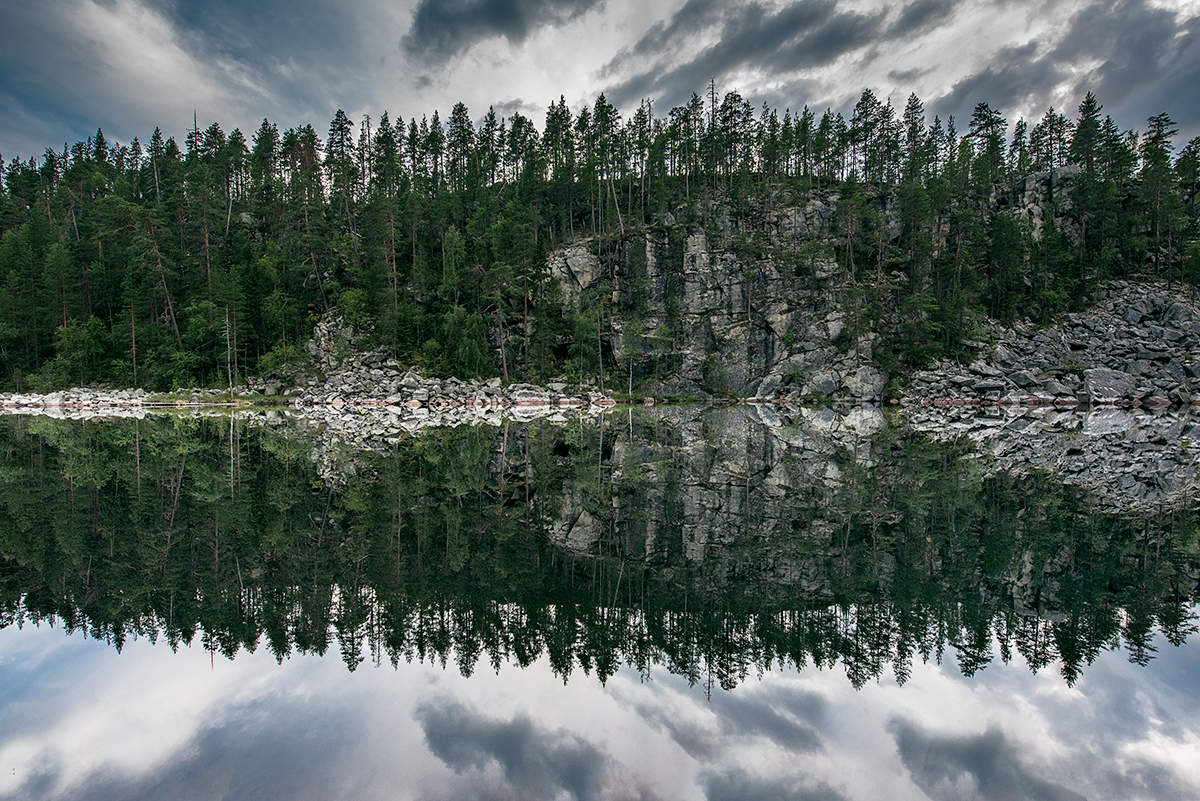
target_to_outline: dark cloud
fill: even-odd
[[[784,73],[793,70],[827,64],[846,54],[871,43],[880,31],[883,16],[882,12],[877,14],[836,13],[818,25],[813,25],[798,38],[788,42],[770,58],[763,61],[764,66]]]
[[[521,98],[515,98],[494,103],[491,107],[499,117],[510,117],[517,112],[536,120],[540,126],[539,114],[545,110],[542,106],[525,100]]]
[[[1165,109],[1175,114],[1185,135],[1200,133],[1200,20],[1181,18],[1181,12],[1152,5],[1146,0],[1123,0],[1114,5],[1088,5],[1069,21],[1065,36],[1043,54],[1035,42],[1002,48],[987,68],[963,78],[930,104],[931,110],[944,114],[967,115],[975,104],[982,101],[1011,114],[1014,108],[1060,105],[1069,116],[1087,91],[1092,91],[1123,126],[1141,127],[1146,117]],[[1071,87],[1064,96],[1055,97],[1050,93],[1065,83]]]
[[[655,96],[662,104],[673,105],[684,101],[712,78],[720,78],[742,68],[766,70],[784,78],[800,69],[827,63],[870,42],[880,29],[884,13],[870,15],[853,12],[839,12],[833,0],[802,0],[777,11],[769,10],[757,2],[744,4],[726,16],[719,32],[719,41],[683,63],[672,65],[660,62],[646,69],[644,59],[631,59],[637,62],[611,66],[632,67],[640,70],[610,90],[608,97],[621,107],[647,96]]]
[[[605,798],[604,786],[610,766],[608,757],[590,744],[573,735],[540,727],[523,714],[507,721],[484,717],[454,699],[442,697],[418,706],[415,717],[421,725],[429,748],[443,762],[457,772],[483,769],[493,762],[499,766],[507,781],[521,797],[552,798],[565,791],[572,799]]]
[[[400,43],[409,56],[420,61],[440,63],[484,40],[503,37],[513,44],[521,44],[536,28],[548,25],[560,25],[598,6],[602,0],[420,0],[414,11],[411,27]]]
[[[632,47],[624,48],[602,68],[601,75],[606,77],[612,75],[625,65],[640,59],[659,58],[666,47],[675,45],[681,37],[693,35],[704,30],[730,13],[731,5],[717,0],[687,0],[684,5],[665,22],[656,22]]]
[[[891,70],[888,74],[888,78],[899,84],[909,84],[929,71],[918,68],[905,70]]]
[[[718,714],[723,732],[734,735],[766,737],[782,748],[796,752],[814,752],[822,750],[823,744],[818,728],[824,720],[827,702],[818,694],[801,690],[778,687],[773,689],[736,693],[728,693],[713,697],[711,703],[714,711]]]
[[[347,775],[342,766],[353,763],[362,744],[363,733],[355,710],[318,697],[302,700],[295,698],[269,698],[255,703],[230,707],[196,734],[169,759],[144,771],[130,772],[115,766],[104,766],[61,789],[70,766],[54,760],[40,760],[36,771],[8,799],[56,798],[60,801],[85,801],[101,799],[201,801],[212,797],[274,799],[353,797],[357,781]]]
[[[1058,63],[1076,63],[1101,58],[1101,64],[1077,80],[1075,92],[1079,97],[1090,89],[1127,124],[1140,127],[1148,116],[1166,110],[1175,114],[1185,131],[1200,132],[1200,19],[1181,20],[1180,12],[1153,6],[1144,0],[1125,0],[1110,6],[1085,8],[1073,21],[1069,32],[1048,57]]]
[[[887,36],[894,39],[913,36],[924,32],[939,23],[946,21],[958,6],[957,0],[919,0],[903,8],[897,18],[887,30]]]
[[[692,757],[703,761],[714,761],[728,740],[740,739],[765,738],[781,749],[798,754],[816,753],[826,749],[819,729],[827,722],[828,702],[821,694],[784,686],[761,686],[756,688],[747,687],[706,698],[704,702],[715,716],[715,726],[695,721],[691,716],[680,716],[673,704],[640,700],[632,701],[631,707],[645,723],[668,734],[676,744]],[[680,685],[677,689],[684,697],[691,696],[695,688]]]
[[[902,761],[921,790],[935,800],[958,801],[977,798],[981,801],[1084,801],[1084,796],[1031,770],[1019,752],[1019,747],[998,728],[990,728],[982,734],[968,736],[934,734],[907,719],[895,718],[888,724]]]
[[[734,768],[726,770],[709,772],[703,775],[701,781],[707,801],[841,801],[846,797],[824,782],[814,782],[796,778],[766,779],[754,776],[740,769]]]
[[[654,728],[665,732],[690,756],[698,760],[710,760],[718,754],[719,740],[715,731],[681,718],[671,709],[645,702],[634,702],[632,708],[644,722]]]
[[[987,102],[993,107],[1005,112],[1028,102],[1030,98],[1042,96],[1060,81],[1063,69],[1050,59],[1037,57],[1037,44],[1032,42],[1019,46],[1002,48],[993,61],[999,66],[991,66],[954,84],[950,91],[930,103],[930,110],[945,117],[953,114],[964,120],[978,102]]]

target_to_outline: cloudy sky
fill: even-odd
[[[848,108],[865,85],[901,106],[911,90],[923,98],[931,112],[964,115],[981,98],[1004,110],[1010,119],[1041,114],[1049,104],[1073,109],[1089,87],[1124,127],[1141,127],[1148,115],[1167,109],[1176,117],[1185,136],[1200,134],[1200,0],[1126,0],[1092,3],[1075,0],[907,0],[907,5],[880,0],[776,2],[769,0],[503,0],[271,0],[250,4],[228,0],[52,0],[48,2],[0,1],[0,153],[6,158],[35,155],[103,128],[109,139],[148,138],[156,123],[179,137],[197,113],[202,127],[211,121],[252,131],[265,115],[284,127],[309,121],[323,133],[337,107],[356,115],[419,116],[464,100],[477,118],[492,104],[501,114],[520,110],[541,123],[546,103],[562,94],[575,109],[603,91],[625,111],[650,97],[661,112],[716,80],[719,92],[736,88],[757,104],[763,100],[786,107]]]
[[[336,654],[295,656],[278,665],[265,647],[229,660],[211,657],[198,644],[177,649],[134,639],[118,654],[107,644],[29,624],[0,629],[0,799],[331,799],[462,798],[485,799],[693,799],[700,801],[779,799],[934,801],[1064,801],[1200,797],[1200,724],[1193,713],[1200,701],[1196,642],[1178,649],[1157,638],[1158,656],[1145,668],[1130,664],[1122,652],[1105,652],[1068,688],[1053,666],[1034,675],[1020,661],[992,664],[969,680],[960,674],[950,653],[942,665],[918,662],[904,687],[885,677],[855,691],[841,668],[767,671],[730,692],[693,685],[655,665],[647,678],[626,667],[604,685],[578,670],[564,683],[543,657],[527,668],[479,664],[470,679],[434,664],[363,665],[350,674]]]

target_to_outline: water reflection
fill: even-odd
[[[1029,672],[1018,657],[967,679],[950,664],[917,663],[904,688],[887,678],[854,690],[840,670],[772,671],[731,691],[714,693],[663,671],[647,682],[632,668],[620,668],[604,686],[578,673],[561,682],[544,656],[523,669],[511,664],[467,676],[426,663],[400,663],[397,669],[348,672],[336,661],[299,653],[278,665],[266,651],[213,660],[198,643],[173,652],[142,638],[119,653],[96,641],[44,627],[0,631],[0,674],[5,690],[0,719],[0,799],[114,799],[667,798],[974,799],[1191,798],[1200,790],[1200,733],[1192,712],[1200,702],[1193,645],[1177,649],[1156,637],[1162,655],[1145,668],[1111,652],[1102,654],[1071,690],[1052,672]]]
[[[1196,511],[1187,503],[1149,515],[1115,515],[1082,490],[1045,475],[990,471],[961,441],[939,443],[888,424],[877,410],[816,410],[767,426],[752,409],[669,409],[626,416],[425,432],[367,449],[301,431],[280,416],[214,420],[171,417],[119,422],[6,419],[0,422],[0,621],[5,625],[54,620],[122,648],[137,637],[229,655],[264,650],[275,658],[335,651],[352,671],[364,662],[454,664],[462,676],[543,662],[560,678],[581,672],[608,681],[623,667],[643,677],[665,670],[706,691],[735,686],[773,666],[841,666],[854,688],[886,675],[906,683],[918,666],[949,657],[966,677],[996,660],[1054,669],[1071,685],[1105,651],[1122,645],[1135,664],[1150,662],[1160,641],[1179,646],[1194,629],[1198,564]]]

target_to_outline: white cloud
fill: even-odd
[[[1147,669],[1128,664],[1121,653],[1103,654],[1071,691],[1052,669],[1032,676],[1022,664],[994,664],[969,680],[947,665],[917,664],[905,687],[883,679],[855,692],[841,670],[773,671],[709,700],[704,689],[653,667],[649,682],[624,669],[605,686],[577,671],[564,685],[544,658],[525,670],[505,665],[496,675],[485,667],[468,679],[434,664],[406,664],[348,672],[336,655],[295,657],[278,666],[267,651],[214,660],[200,647],[169,648],[138,639],[118,655],[107,645],[45,628],[0,631],[0,682],[23,689],[5,702],[0,718],[0,797],[19,793],[33,770],[50,767],[48,797],[86,797],[88,787],[167,787],[199,759],[209,766],[203,774],[234,786],[287,787],[283,771],[332,777],[330,787],[311,791],[356,798],[444,795],[449,787],[467,793],[504,776],[495,762],[455,773],[428,750],[418,710],[432,699],[453,699],[453,707],[482,721],[532,720],[536,731],[575,739],[606,758],[606,781],[662,797],[699,798],[713,776],[786,788],[827,786],[849,798],[926,799],[896,746],[895,720],[916,727],[935,743],[997,743],[1007,751],[995,757],[1025,777],[1092,796],[1144,797],[1148,771],[1177,791],[1200,792],[1200,726],[1187,714],[1197,703],[1197,687],[1175,683],[1197,646],[1165,650]],[[819,748],[795,747],[788,733],[812,725],[820,738]],[[953,776],[963,793],[982,792],[968,771]],[[1153,701],[1125,705],[1131,691]]]

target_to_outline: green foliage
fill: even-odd
[[[1038,121],[1017,120],[1009,142],[1003,111],[978,102],[963,136],[952,119],[928,121],[920,98],[910,96],[902,113],[867,89],[850,115],[756,109],[737,92],[712,92],[657,117],[647,102],[626,118],[603,96],[573,112],[561,97],[549,105],[542,128],[518,112],[505,120],[490,111],[477,126],[461,102],[448,114],[359,125],[339,109],[327,127],[306,124],[284,130],[264,119],[251,139],[215,124],[189,131],[181,145],[156,128],[145,149],[95,136],[39,160],[15,160],[4,168],[0,190],[0,387],[51,387],[82,381],[128,381],[155,388],[218,383],[262,369],[302,343],[321,314],[336,307],[402,359],[423,359],[444,373],[599,377],[608,354],[611,319],[655,314],[677,332],[684,298],[683,247],[689,233],[705,230],[712,248],[731,247],[748,265],[770,259],[809,279],[830,255],[840,267],[832,283],[854,280],[879,289],[873,320],[904,364],[954,353],[979,315],[1045,317],[1084,302],[1099,281],[1146,272],[1167,280],[1198,280],[1188,252],[1200,231],[1200,139],[1175,149],[1176,124],[1167,113],[1149,118],[1144,134],[1120,130],[1089,92],[1073,121],[1052,108]],[[546,266],[547,251],[583,236],[604,262],[594,293],[617,299],[615,307],[566,313]],[[784,203],[818,212],[820,234],[782,245],[773,234],[774,211]],[[1049,195],[1041,221],[1015,216],[1030,171],[1048,171]],[[655,371],[671,361],[675,343],[656,338]],[[656,257],[653,277],[648,269],[646,234]]]
[[[581,669],[607,679],[621,665],[660,666],[698,682],[706,674],[728,688],[772,664],[841,664],[856,687],[892,671],[902,683],[915,660],[952,656],[967,675],[1016,651],[1034,671],[1054,666],[1071,683],[1101,651],[1123,642],[1132,661],[1147,662],[1156,630],[1177,645],[1194,632],[1195,575],[1200,558],[1194,510],[1134,521],[1090,512],[1087,499],[1041,477],[985,476],[958,448],[915,438],[883,439],[869,468],[845,458],[838,487],[803,479],[812,465],[786,455],[772,470],[792,477],[788,494],[737,480],[738,511],[722,515],[722,546],[701,552],[688,545],[696,498],[730,491],[722,461],[696,460],[670,421],[633,412],[626,428],[581,419],[570,424],[442,429],[405,439],[386,455],[348,455],[356,479],[336,489],[323,482],[309,456],[313,444],[295,431],[181,416],[113,423],[0,419],[0,626],[52,621],[121,647],[134,636],[158,638],[169,646],[200,640],[225,656],[265,647],[280,660],[292,654],[337,652],[352,671],[366,658],[432,660],[470,673],[481,659],[528,664],[544,655],[561,676]],[[583,559],[561,548],[563,523],[591,519],[597,538]],[[719,416],[703,421],[720,433],[707,446],[719,449],[728,435]]]
[[[339,310],[350,325],[356,328],[362,328],[369,320],[366,292],[361,289],[356,288],[344,290],[339,294],[337,303]]]

